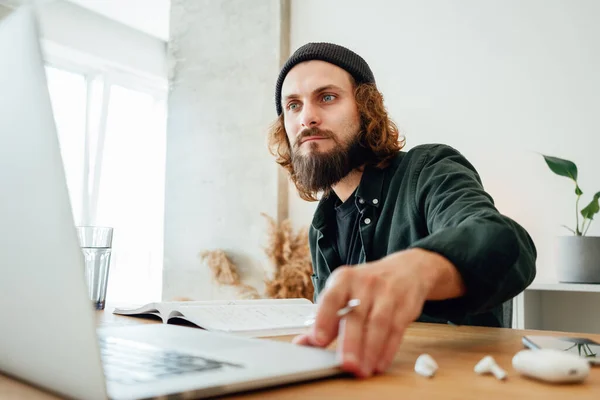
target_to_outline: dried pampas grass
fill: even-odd
[[[268,220],[267,245],[264,250],[272,265],[271,278],[265,278],[265,298],[306,298],[313,301],[314,288],[311,280],[312,266],[308,241],[308,232],[305,227],[294,234],[291,221],[287,220],[278,225],[275,220],[262,212],[262,215]],[[213,278],[218,284],[238,287],[240,297],[250,299],[261,298],[257,290],[252,286],[242,283],[239,275],[237,266],[229,259],[223,250],[207,250],[200,254],[202,261],[210,268]]]
[[[218,284],[234,286],[238,289],[240,298],[249,299],[255,299],[261,297],[255,288],[241,282],[237,267],[227,256],[223,250],[209,250],[201,252],[200,256],[201,260],[205,262],[211,270],[213,278]]]
[[[268,234],[268,243],[265,252],[274,268],[273,278],[265,281],[265,291],[268,298],[306,298],[313,301],[314,288],[311,280],[312,266],[308,241],[308,233],[306,228],[302,228],[294,235],[291,220],[285,220],[278,226],[274,219],[267,215],[262,213],[269,223]]]

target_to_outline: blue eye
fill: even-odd
[[[291,110],[295,110],[299,105],[298,103],[291,103],[288,105],[288,109]]]
[[[324,95],[323,97],[323,101],[328,102],[333,101],[335,98],[335,96],[328,94],[329,95]]]

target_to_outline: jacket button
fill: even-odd
[[[358,200],[360,204],[364,204],[365,201],[361,198]]]
[[[374,199],[372,200],[373,204],[378,204],[379,200],[378,202],[378,199]]]
[[[371,220],[370,218],[366,218],[364,221],[365,224],[370,224]]]

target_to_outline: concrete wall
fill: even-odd
[[[267,226],[261,212],[277,217],[277,168],[266,147],[266,129],[276,116],[273,100],[274,87],[279,67],[280,27],[280,2],[276,0],[249,1],[241,0],[173,0],[171,7],[171,37],[168,49],[171,67],[167,147],[163,299],[181,296],[204,299],[236,296],[235,292],[212,285],[210,271],[200,263],[199,253],[204,250],[221,249],[227,251],[241,270],[246,282],[262,290],[263,270],[268,264],[263,251]]]
[[[581,204],[588,204],[592,195],[600,190],[599,167],[596,154],[600,148],[600,122],[597,117],[600,91],[600,26],[597,21],[600,10],[600,2],[589,0],[573,2],[562,0],[455,0],[397,1],[373,0],[368,3],[358,0],[292,0],[291,25],[291,50],[309,41],[332,41],[353,48],[369,62],[390,112],[407,138],[407,149],[421,143],[442,142],[455,146],[471,160],[481,173],[486,188],[493,195],[500,210],[523,224],[533,236],[539,250],[538,280],[555,279],[554,237],[567,233],[560,224],[573,226],[575,222],[575,199],[573,183],[550,172],[538,152],[570,159],[579,167],[580,185],[584,192]],[[290,192],[290,214],[297,226],[310,223],[315,204],[301,201],[291,187]],[[587,234],[600,236],[600,223],[596,220]]]

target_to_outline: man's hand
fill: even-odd
[[[420,316],[425,300],[455,297],[464,294],[464,287],[460,276],[452,264],[440,255],[420,249],[411,249],[390,255],[380,260],[355,267],[342,266],[336,269],[331,275],[318,301],[318,307],[315,323],[309,333],[296,337],[294,343],[326,348],[337,336],[338,340],[337,347],[343,369],[360,377],[367,377],[375,373],[384,372],[392,363],[407,327]],[[355,298],[360,300],[360,305],[340,320],[336,315],[337,311],[345,306],[349,300]]]

